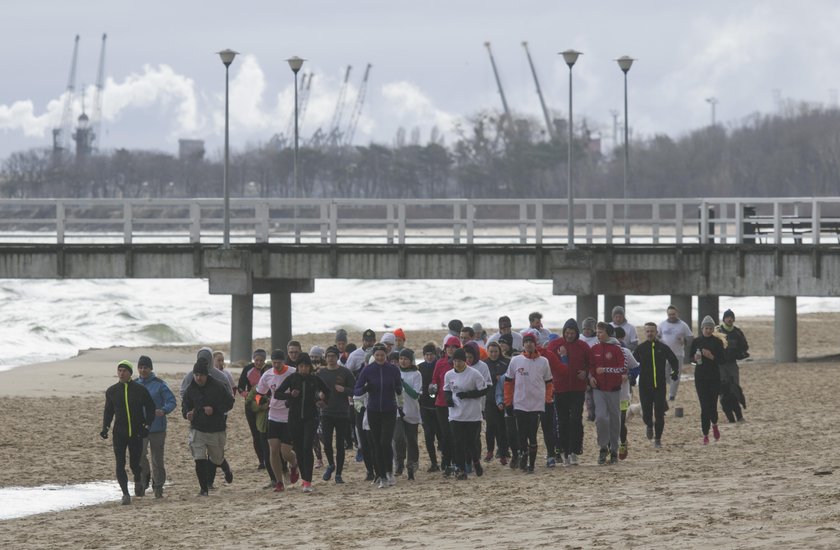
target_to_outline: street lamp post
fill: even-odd
[[[294,74],[294,138],[293,161],[293,183],[292,198],[297,200],[298,192],[298,157],[299,141],[298,110],[298,73],[302,66],[304,59],[294,56],[286,60]],[[300,242],[300,235],[297,223],[298,207],[295,203],[293,216],[295,221],[295,242]]]
[[[572,68],[581,54],[582,53],[571,49],[560,52],[569,68],[569,100],[568,133],[567,168],[568,216],[568,227],[567,248],[574,248],[574,202],[572,160],[573,120]]]
[[[716,126],[716,106],[719,100],[715,97],[708,97],[705,101],[710,104],[711,108],[711,126]]]
[[[225,130],[224,153],[224,173],[223,177],[224,213],[223,248],[230,248],[230,207],[229,176],[229,67],[238,53],[230,49],[226,49],[217,53],[225,67]]]
[[[625,224],[625,240],[629,239],[628,213],[627,200],[628,197],[627,192],[629,172],[629,140],[628,103],[628,97],[627,74],[635,59],[625,55],[616,60],[624,76],[624,169],[623,192],[624,205],[623,209]]]

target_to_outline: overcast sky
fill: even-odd
[[[614,0],[593,2],[506,0],[425,0],[421,2],[314,0],[298,3],[270,1],[158,0],[130,3],[93,0],[78,2],[32,0],[4,5],[0,48],[5,52],[0,90],[0,159],[17,150],[51,145],[51,129],[59,124],[75,34],[81,35],[76,89],[94,86],[102,32],[108,32],[101,146],[155,149],[176,152],[178,138],[206,139],[210,154],[217,153],[223,138],[224,68],[215,52],[228,47],[241,52],[231,67],[231,144],[235,148],[267,141],[273,134],[286,132],[293,107],[293,76],[284,59],[296,55],[307,59],[302,72],[314,72],[312,94],[301,132],[305,140],[317,127],[328,127],[346,66],[353,65],[346,122],[366,64],[372,64],[368,93],[354,143],[393,143],[398,128],[418,128],[424,144],[435,126],[452,140],[454,126],[466,116],[483,109],[502,108],[484,41],[491,42],[508,101],[513,111],[542,119],[538,98],[521,42],[528,41],[548,106],[557,116],[567,116],[568,70],[558,52],[572,47],[585,53],[574,67],[575,120],[588,119],[591,128],[602,130],[608,146],[613,135],[611,110],[623,111],[622,75],[614,59],[625,54],[637,59],[629,73],[629,122],[635,137],[665,133],[675,136],[710,123],[709,96],[718,98],[717,121],[736,124],[754,112],[775,112],[778,99],[832,104],[840,87],[837,67],[840,49],[840,3],[831,0],[685,1]]]

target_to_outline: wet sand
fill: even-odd
[[[268,476],[257,469],[240,398],[229,418],[227,455],[235,474],[234,483],[226,486],[219,475],[216,492],[200,500],[186,441],[188,423],[172,413],[167,438],[167,485],[164,499],[134,498],[132,506],[120,506],[117,502],[0,522],[0,543],[11,548],[73,547],[78,548],[204,547],[221,548],[259,545],[325,547],[455,548],[472,547],[526,548],[561,545],[568,548],[613,547],[736,547],[835,548],[840,537],[840,459],[834,451],[840,444],[836,420],[838,366],[836,336],[838,314],[801,315],[799,329],[800,364],[772,363],[772,319],[739,319],[751,345],[753,360],[741,363],[741,379],[748,402],[745,424],[727,425],[721,413],[722,440],[705,448],[700,444],[699,409],[692,381],[683,381],[676,404],[686,410],[683,419],[667,415],[662,450],[651,449],[638,416],[628,423],[630,448],[629,458],[615,466],[597,466],[594,424],[586,422],[581,467],[546,469],[540,459],[535,476],[527,476],[492,462],[483,477],[459,482],[424,472],[429,463],[421,441],[421,472],[414,483],[399,477],[397,487],[379,491],[363,481],[365,469],[348,457],[344,487],[322,481],[315,470],[315,494],[305,496],[297,487],[279,495],[262,488]],[[154,358],[156,373],[176,389],[182,376],[190,370],[197,348],[93,349],[69,360],[23,367],[0,374],[0,462],[0,486],[71,483],[114,478],[112,446],[99,438],[104,388],[115,382],[116,362],[146,354]],[[443,331],[409,334],[409,344],[417,348],[430,338],[440,343]],[[301,335],[304,346],[328,343],[332,336]]]

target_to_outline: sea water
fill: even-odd
[[[199,279],[155,280],[123,279],[93,280],[5,280],[0,280],[0,317],[3,329],[0,339],[0,369],[70,357],[82,350],[120,345],[133,346],[229,342],[231,297],[208,294],[208,281]],[[407,331],[442,328],[454,317],[470,324],[478,322],[494,333],[499,315],[510,315],[515,328],[525,328],[529,312],[542,311],[546,327],[559,329],[569,317],[575,317],[575,296],[552,296],[552,282],[548,280],[360,280],[326,279],[315,281],[315,292],[292,295],[292,318],[294,333],[330,332],[342,327],[350,331],[351,341],[359,341],[361,331],[369,327],[378,332],[400,327]],[[636,325],[664,319],[669,296],[627,296],[626,301],[627,318]],[[733,309],[738,317],[773,315],[773,297],[721,298],[720,306]],[[254,297],[254,337],[270,337],[270,316],[269,295],[263,294]],[[799,298],[798,313],[840,311],[840,298]]]
[[[98,481],[83,484],[65,485],[47,485],[36,487],[8,487],[0,488],[0,520],[6,520],[36,514],[63,510],[102,503],[110,501],[119,501],[122,496],[116,481]]]

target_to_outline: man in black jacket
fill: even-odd
[[[216,466],[225,463],[224,450],[226,438],[226,413],[233,407],[234,399],[228,388],[208,376],[209,363],[205,357],[200,357],[195,364],[193,370],[193,380],[185,391],[182,402],[183,417],[190,421],[189,446],[195,462],[195,469],[200,487],[200,496],[207,496],[210,474],[215,472]],[[227,481],[229,469],[225,472]],[[228,482],[233,481],[231,476]]]
[[[657,327],[655,323],[647,322],[644,327],[646,340],[638,345],[632,354],[638,362],[640,370],[638,378],[638,384],[643,420],[646,426],[646,433],[649,440],[654,439],[654,448],[661,448],[661,438],[664,428],[664,416],[666,408],[666,398],[667,386],[666,373],[667,363],[671,366],[669,374],[672,380],[676,380],[679,375],[679,361],[671,349],[667,345],[656,339]]]
[[[145,486],[141,480],[141,460],[143,439],[149,434],[149,427],[155,417],[155,404],[147,389],[139,383],[132,381],[133,365],[130,361],[124,360],[117,365],[119,382],[107,389],[103,418],[103,428],[99,436],[107,440],[110,424],[114,421],[112,442],[116,461],[116,476],[123,494],[122,504],[130,504],[131,500],[128,490],[128,478],[125,470],[126,462],[126,449],[128,449],[130,468],[134,477],[136,496],[144,496]]]
[[[721,323],[716,330],[725,337],[726,342],[725,353],[725,360],[720,363],[720,403],[723,411],[730,423],[744,421],[742,407],[746,409],[746,402],[740,383],[738,361],[749,357],[749,346],[743,331],[734,325],[735,316],[730,308],[724,312]]]

